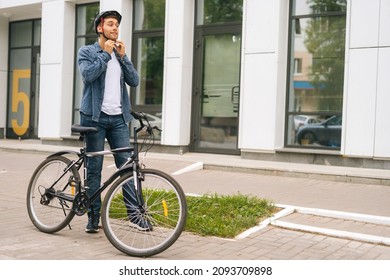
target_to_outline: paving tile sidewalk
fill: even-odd
[[[130,259],[115,249],[107,240],[102,231],[95,235],[84,234],[86,216],[76,217],[72,224],[72,230],[65,229],[58,233],[50,235],[37,231],[31,223],[27,215],[25,203],[26,188],[33,169],[44,157],[50,147],[45,147],[32,153],[29,147],[16,142],[14,149],[2,146],[0,141],[0,208],[1,214],[0,219],[0,259],[93,259]],[[387,217],[390,216],[390,187],[385,185],[373,185],[339,182],[328,180],[315,180],[311,178],[296,178],[280,176],[273,176],[243,172],[228,172],[219,170],[201,169],[174,176],[186,192],[203,194],[213,192],[228,194],[240,192],[268,198],[279,204],[283,204]],[[206,259],[274,259],[278,260],[301,259],[334,260],[343,259],[390,260],[390,246],[335,237],[298,230],[292,230],[269,225],[240,240],[231,240],[208,237],[202,237],[185,232],[172,247],[151,259],[183,260]],[[148,167],[161,169],[171,174],[200,160],[200,154],[192,158],[173,155],[163,158],[151,153],[145,161]],[[370,228],[369,233],[388,237],[389,227]],[[291,222],[305,224],[310,218],[294,214],[287,218]],[[358,225],[344,220],[343,230],[348,230],[369,227],[364,224]],[[113,161],[106,160],[105,166],[108,171]],[[335,218],[322,223],[336,223]],[[210,162],[210,158],[205,158],[204,162]]]

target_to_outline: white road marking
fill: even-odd
[[[177,171],[171,174],[174,175],[179,175],[185,173],[200,170],[204,169],[203,168],[203,162],[197,162],[193,164]]]

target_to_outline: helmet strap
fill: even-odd
[[[98,33],[100,34],[107,40],[109,40],[109,38],[105,36],[104,31],[104,18],[101,18],[100,21],[101,26],[102,30],[103,31]]]

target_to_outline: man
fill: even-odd
[[[130,138],[128,124],[132,119],[130,112],[131,106],[126,84],[132,87],[138,86],[139,82],[138,74],[125,52],[125,44],[118,39],[119,27],[122,17],[117,11],[105,11],[96,16],[94,26],[98,37],[98,42],[80,48],[78,55],[78,64],[84,85],[80,109],[80,124],[84,126],[97,127],[97,132],[86,134],[87,152],[99,151],[104,150],[105,138],[112,149],[130,146]],[[87,175],[88,187],[87,191],[89,196],[100,187],[103,156],[87,158]],[[99,197],[88,210],[88,223],[85,229],[86,233],[95,233],[99,231],[100,210],[101,206],[101,198]],[[129,153],[120,153],[115,155],[115,163],[118,168],[129,158]]]

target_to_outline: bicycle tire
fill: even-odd
[[[70,223],[75,214],[72,210],[73,202],[66,201],[62,200],[57,197],[48,195],[44,195],[44,192],[54,184],[53,189],[56,194],[65,194],[71,197],[77,196],[77,188],[71,189],[69,182],[71,178],[80,181],[80,176],[77,168],[73,166],[65,174],[65,169],[72,163],[68,158],[61,156],[52,156],[44,160],[35,170],[30,180],[27,192],[27,208],[30,219],[36,228],[45,233],[53,233],[62,229]]]
[[[152,169],[145,169],[141,171],[144,180],[141,180],[144,206],[145,212],[137,211],[137,219],[147,219],[154,229],[147,231],[142,231],[136,228],[129,226],[129,216],[124,199],[124,191],[128,183],[131,183],[134,175],[130,172],[124,175],[110,187],[104,199],[102,209],[102,225],[106,236],[113,246],[127,255],[138,257],[147,257],[158,254],[169,248],[179,237],[184,229],[187,216],[187,205],[185,195],[177,181],[167,174],[161,171]]]

